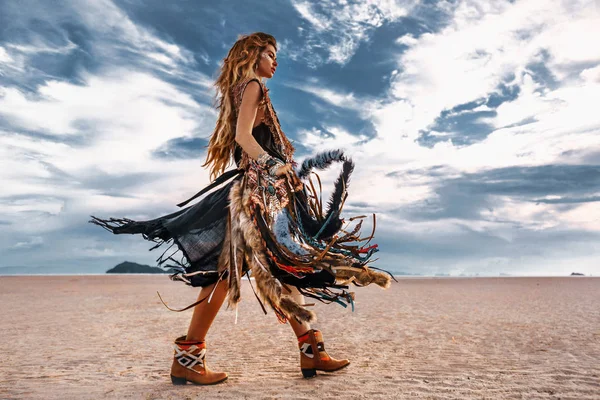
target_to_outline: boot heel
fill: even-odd
[[[309,379],[307,378],[312,378],[316,376],[316,369],[314,368],[310,369],[309,367],[308,369],[302,368],[301,370],[304,378]]]
[[[174,385],[186,385],[187,381],[185,378],[176,377],[172,375],[171,376],[171,380]]]

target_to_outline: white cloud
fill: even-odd
[[[318,31],[322,31],[328,29],[331,25],[331,21],[316,13],[312,9],[311,3],[305,2],[299,2],[293,3],[293,5],[300,15],[305,19]]]
[[[355,136],[349,133],[341,127],[332,126],[330,127],[325,127],[327,133],[315,128],[311,130],[301,130],[299,134],[302,144],[311,148],[319,149],[330,148],[347,148],[358,144],[363,141],[368,139],[368,137],[364,135]]]
[[[365,103],[369,103],[369,99],[363,98],[359,99],[352,93],[342,93],[326,87],[316,79],[310,81],[303,84],[285,83],[285,85],[311,94],[329,103],[338,107],[357,111],[361,113],[365,110]]]
[[[11,38],[17,42],[8,42],[0,53],[0,64],[3,58],[12,59],[11,70],[4,71],[19,80],[26,77],[47,75],[47,71],[38,70],[29,62],[30,58],[42,54],[59,56],[78,50],[89,55],[93,55],[94,61],[107,64],[106,69],[135,66],[136,68],[163,72],[204,88],[210,87],[209,79],[194,69],[196,62],[192,52],[176,44],[163,39],[146,27],[135,24],[126,13],[109,0],[99,0],[92,2],[73,1],[60,8],[42,4],[36,10],[47,24],[47,28],[53,32],[52,38],[30,29],[31,11],[10,5],[5,10],[9,15],[13,29],[20,29],[28,32],[28,43],[22,43],[24,38]],[[93,52],[72,42],[64,26],[65,21],[71,21],[75,24],[84,26],[89,36],[86,40],[93,44]],[[22,75],[26,70],[28,75]]]
[[[38,88],[39,100],[14,88],[6,88],[0,102],[0,113],[17,125],[59,136],[80,134],[79,122],[88,122],[94,125],[109,125],[98,127],[110,136],[139,135],[129,130],[131,124],[146,125],[143,130],[146,134],[144,142],[139,144],[142,148],[155,146],[178,133],[164,124],[170,120],[160,120],[154,116],[157,107],[163,109],[163,102],[168,101],[191,110],[199,106],[190,96],[181,92],[171,85],[150,75],[118,69],[103,76],[85,76],[85,85],[77,85],[60,81],[48,81]],[[190,131],[189,125],[183,132]]]
[[[15,249],[30,249],[38,246],[44,243],[44,242],[43,238],[39,236],[34,236],[36,237],[31,237],[30,240],[24,242],[20,242],[16,243],[13,247]]]
[[[450,246],[467,231],[508,243],[520,243],[525,232],[534,231],[540,234],[554,230],[600,230],[597,202],[570,205],[536,204],[510,196],[495,196],[493,210],[482,210],[479,221],[448,218],[432,221],[412,221],[407,216],[413,211],[434,206],[441,195],[435,191],[442,180],[495,168],[581,162],[585,154],[600,147],[600,121],[594,108],[600,99],[600,56],[592,39],[599,36],[598,11],[591,2],[529,1],[471,1],[438,3],[450,17],[446,29],[418,37],[403,35],[396,42],[408,47],[398,58],[387,100],[357,98],[356,94],[326,87],[325,82],[309,79],[307,85],[299,88],[331,104],[358,112],[373,123],[378,135],[364,144],[367,138],[354,136],[339,126],[325,126],[327,133],[314,129],[300,132],[303,143],[316,149],[343,148],[356,161],[347,213],[377,212],[382,232]],[[205,149],[198,149],[197,160],[152,160],[150,152],[174,137],[208,136],[216,118],[214,109],[198,104],[189,94],[160,78],[167,74],[199,86],[198,95],[206,95],[213,80],[195,71],[193,53],[136,24],[112,2],[72,2],[72,11],[94,38],[94,56],[106,63],[92,74],[83,72],[77,84],[50,79],[28,93],[12,88],[0,88],[0,113],[11,125],[11,129],[0,132],[0,180],[3,184],[0,220],[9,223],[11,235],[1,234],[0,250],[33,246],[61,248],[52,253],[55,261],[71,259],[71,248],[82,248],[81,257],[92,260],[136,254],[148,258],[148,244],[136,238],[120,237],[110,245],[92,238],[54,235],[82,225],[90,214],[145,219],[176,210],[175,203],[187,198],[208,182],[208,170],[201,168]],[[298,28],[308,43],[304,53],[291,54],[296,57],[312,54],[311,65],[327,62],[346,64],[361,43],[369,40],[374,30],[409,13],[413,3],[328,1],[321,3],[295,2],[294,7],[308,23],[308,29]],[[438,130],[431,135],[445,140],[428,149],[417,141],[422,130],[429,128],[443,110],[487,97],[509,78],[521,91],[516,99],[497,108],[497,116],[484,119],[494,130],[484,139],[466,147],[451,142],[456,132]],[[42,52],[59,56],[75,49],[69,40],[59,45],[42,40],[30,45],[4,44],[0,49],[0,73],[22,74],[31,55]],[[450,262],[455,271],[508,265],[498,253],[471,262],[467,253],[462,261]],[[536,79],[537,71],[528,64],[543,63],[557,84],[547,87]],[[110,183],[89,184],[100,176],[110,182],[134,174],[130,183],[112,188]],[[453,118],[492,109],[482,104],[475,109],[452,112]],[[408,256],[391,262],[436,263],[425,257]],[[326,194],[338,172],[335,168],[323,174]],[[556,252],[555,271],[562,269],[569,252]],[[37,262],[51,253],[42,251],[32,254],[30,260]],[[580,265],[592,269],[591,258],[580,258]],[[526,262],[531,266],[543,260],[531,256]],[[121,54],[136,55],[130,64]],[[46,136],[31,137],[29,130]],[[59,9],[52,23],[61,20]],[[438,177],[429,173],[435,165]],[[384,175],[396,170],[394,178]],[[368,207],[350,204],[369,203]]]
[[[132,50],[137,51],[140,55],[161,53],[172,60],[173,64],[189,63],[194,64],[193,53],[173,43],[165,41],[146,28],[136,24],[118,7],[110,0],[101,0],[92,2],[73,2],[70,4],[78,14],[81,22],[98,34],[101,34],[116,38],[120,41],[127,44],[128,50]],[[114,44],[109,42],[102,49],[112,51]]]
[[[557,161],[556,152],[548,153],[548,146],[557,146],[556,141],[562,142],[561,150],[565,150],[567,134],[580,132],[581,143],[598,145],[593,131],[600,129],[600,119],[592,109],[598,100],[598,86],[594,83],[595,69],[589,68],[581,72],[583,80],[565,79],[556,89],[542,88],[532,78],[526,65],[539,60],[540,51],[546,51],[551,59],[546,65],[558,79],[565,76],[565,68],[576,68],[577,63],[594,59],[600,61],[600,53],[594,51],[589,38],[600,35],[600,22],[597,9],[584,3],[564,9],[566,3],[541,1],[515,2],[462,2],[456,9],[452,22],[440,32],[421,36],[398,59],[401,72],[394,75],[391,93],[397,99],[372,110],[372,118],[377,128],[378,138],[362,148],[370,154],[402,160],[412,159],[413,163],[404,167],[423,166],[442,163],[461,169],[473,170],[505,165],[528,164]],[[422,130],[427,129],[444,110],[449,110],[455,106],[487,97],[512,74],[516,77],[512,83],[519,85],[521,91],[517,99],[499,106],[497,117],[484,120],[499,129],[482,142],[465,148],[456,147],[450,142],[440,142],[431,149],[426,149],[415,142]],[[590,44],[587,52],[571,49],[557,38],[562,31],[567,31],[572,41]],[[500,128],[531,118],[537,123],[509,129]],[[518,157],[529,150],[535,157]],[[585,34],[580,25],[588,29]]]
[[[0,46],[0,63],[9,63],[13,61],[11,56],[8,53],[4,47]]]
[[[292,51],[292,58],[297,58],[300,54],[307,55],[305,60],[310,67],[315,67],[322,62],[344,64],[351,59],[361,42],[368,40],[374,29],[381,26],[386,22],[394,21],[403,16],[407,15],[416,2],[412,1],[372,0],[361,1],[351,0],[328,0],[315,3],[293,0],[292,4],[302,18],[309,22],[313,29],[308,31],[306,43],[303,50]],[[324,60],[316,54],[317,51],[324,51],[328,57]]]
[[[418,43],[418,39],[417,39],[412,35],[411,34],[407,34],[400,37],[396,40],[396,43],[408,46],[413,46],[417,44]]]
[[[18,54],[10,54],[4,47],[0,46],[0,77],[8,76],[12,74],[16,75],[21,74],[24,70],[25,64],[24,57]],[[2,91],[2,87],[0,85],[0,95]]]
[[[566,14],[560,2],[534,1],[512,3],[506,2],[463,2],[456,11],[453,22],[439,33],[422,35],[398,60],[404,71],[395,76],[392,93],[399,98],[409,99],[419,114],[414,117],[419,119],[414,134],[432,122],[442,110],[486,96],[511,74],[521,75],[528,63],[536,59],[541,50],[547,51],[551,58],[549,66],[557,76],[561,66],[592,59],[600,60],[600,53],[591,51],[594,47],[590,41],[594,31],[599,33],[600,19],[582,9],[577,13]],[[579,51],[580,46],[568,46],[559,38],[564,31],[568,31],[571,42],[588,43],[587,52]],[[585,35],[580,26],[589,29]],[[530,36],[524,38],[525,31]]]
[[[585,69],[580,73],[580,77],[585,81],[591,83],[600,83],[600,65],[597,66],[592,68]]]
[[[28,54],[37,54],[41,53],[58,54],[67,54],[78,47],[73,43],[69,41],[66,45],[62,46],[53,46],[45,43],[41,43],[37,45],[27,45],[7,44],[7,47],[17,52]]]
[[[518,221],[521,226],[530,230],[539,231],[550,229],[593,231],[600,231],[600,209],[597,202],[582,203],[569,210],[561,210],[554,204],[541,203],[536,203],[529,201],[523,201],[507,196],[500,196],[496,199],[497,203],[493,210],[482,210],[482,217],[494,221]],[[517,233],[513,229],[513,234]]]
[[[72,222],[66,216],[145,209],[152,210],[158,208],[175,210],[175,204],[208,182],[208,172],[201,168],[205,150],[199,147],[197,159],[171,161],[151,158],[152,151],[172,138],[197,136],[199,130],[206,129],[203,134],[208,137],[210,126],[214,125],[215,111],[207,106],[202,106],[172,85],[146,74],[118,70],[106,76],[88,76],[83,85],[52,81],[39,88],[38,97],[27,97],[11,88],[0,100],[0,108],[5,119],[10,120],[17,131],[0,132],[0,179],[3,183],[3,196],[30,196],[32,200],[20,200],[0,205],[0,219],[12,222],[14,231],[27,232],[50,232],[65,228]],[[157,179],[151,182],[131,181],[132,187],[118,190],[132,198],[101,194],[105,190],[110,190],[110,178],[134,173],[155,175]],[[33,138],[18,132],[19,127],[59,137],[80,137],[86,144],[71,145],[69,141],[59,143],[49,139]],[[106,188],[89,189],[89,181],[99,176],[107,176]]]
[[[0,202],[0,219],[10,230],[0,235],[0,251],[11,255],[3,261],[14,264],[33,263],[69,264],[73,259],[72,248],[82,249],[79,258],[125,257],[136,251],[141,255],[137,258],[151,260],[147,255],[148,243],[121,238],[111,251],[92,237],[69,235],[73,229],[81,231],[92,213],[101,217],[118,216],[146,219],[177,210],[175,204],[189,197],[209,181],[208,172],[201,167],[206,149],[198,148],[198,158],[170,160],[152,158],[152,152],[173,138],[209,136],[217,114],[212,107],[199,104],[189,93],[162,79],[165,73],[199,87],[197,95],[211,97],[212,78],[194,70],[195,61],[190,51],[160,38],[146,28],[134,24],[127,15],[110,1],[88,3],[73,2],[66,8],[51,8],[38,10],[56,34],[52,42],[34,32],[28,36],[29,42],[4,43],[0,51],[0,71],[30,90],[26,92],[14,86],[0,88],[0,115],[6,124],[0,134],[0,181],[2,185],[2,198]],[[34,74],[37,79],[47,76],[45,71],[38,71],[29,63],[30,57],[42,55],[58,59],[78,48],[71,41],[59,39],[60,33],[66,34],[60,23],[72,18],[86,27],[95,58],[100,64],[93,74],[79,69],[77,84],[48,77],[38,86],[31,86],[29,80]],[[17,7],[11,9],[14,26],[26,25],[32,14]],[[38,248],[35,254],[24,254],[18,251],[33,246]]]
[[[305,139],[321,149],[345,145],[357,164],[352,186],[362,188],[352,192],[352,200],[376,203],[383,213],[391,209],[417,207],[435,199],[435,188],[441,179],[510,166],[533,166],[557,163],[582,163],[587,150],[600,148],[600,117],[595,109],[600,100],[597,66],[600,62],[600,53],[591,38],[600,37],[600,20],[597,9],[589,2],[570,3],[535,1],[521,2],[462,2],[454,9],[448,26],[439,32],[426,34],[418,38],[403,36],[398,40],[410,48],[398,57],[399,71],[394,77],[388,102],[370,102],[366,111],[377,130],[377,137],[359,145],[335,135],[328,138],[315,131],[305,132]],[[516,99],[497,107],[497,116],[479,120],[491,124],[493,132],[470,146],[456,146],[450,132],[432,132],[439,138],[447,138],[428,149],[417,141],[422,131],[430,127],[441,112],[465,103],[488,98],[502,82],[519,86],[520,92]],[[507,237],[506,221],[517,222],[526,229],[575,229],[600,231],[599,215],[594,210],[587,221],[581,216],[595,207],[597,203],[572,204],[572,211],[563,211],[558,204],[535,204],[509,197],[496,196],[494,215],[501,223],[488,222],[491,234]],[[535,62],[543,62],[557,81],[556,87],[546,87],[534,79],[536,72],[528,66]],[[321,84],[317,90],[306,89],[334,104],[342,102],[343,97],[330,95]],[[454,112],[450,116],[464,115],[478,111],[491,111],[490,107],[482,105],[473,110]],[[411,229],[422,231],[425,222],[410,222]],[[438,176],[429,176],[430,167],[442,165]],[[584,43],[572,47],[559,36],[565,31],[569,43]],[[392,179],[382,177],[390,171],[398,171]],[[548,55],[547,59],[541,58],[542,51]]]

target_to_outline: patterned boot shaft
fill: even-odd
[[[189,382],[205,385],[218,383],[227,379],[227,374],[214,372],[209,370],[206,364],[206,346],[205,342],[193,341],[187,341],[185,335],[175,339],[174,352],[174,357],[171,372],[171,377],[173,384],[180,385]]]
[[[205,366],[206,344],[203,342],[185,341],[186,336],[183,336],[175,340],[174,351],[174,356],[176,361],[182,366],[203,375],[206,373]]]
[[[311,330],[297,339],[300,351],[301,360],[300,361],[302,373],[305,378],[310,378],[315,376],[317,370],[328,372],[332,372],[345,367],[349,364],[349,360],[337,360],[330,357],[326,350],[321,332],[317,330]]]

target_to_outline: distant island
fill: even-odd
[[[125,261],[106,271],[107,274],[130,274],[134,273],[147,274],[160,274],[175,273],[172,269],[167,270],[157,267],[151,267],[153,266],[139,264],[132,262]]]
[[[572,271],[571,276],[586,276],[582,273],[573,272]]]

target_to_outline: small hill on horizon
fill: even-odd
[[[165,270],[161,268],[149,266],[127,261],[125,261],[106,271],[107,274],[124,273],[131,273],[158,274],[162,274],[173,273],[172,270]]]

